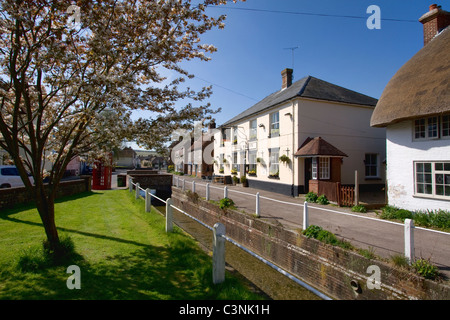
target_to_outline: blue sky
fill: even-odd
[[[335,84],[376,98],[380,97],[387,83],[399,68],[423,47],[423,28],[418,19],[429,10],[429,5],[436,3],[431,0],[314,0],[249,0],[208,9],[208,14],[216,16],[223,14],[227,15],[225,30],[211,30],[202,37],[202,43],[214,44],[219,51],[209,55],[212,60],[208,62],[195,61],[182,64],[197,77],[187,83],[192,89],[213,84],[213,96],[208,100],[214,108],[222,107],[222,112],[215,116],[217,124],[220,125],[265,97],[281,88],[281,71],[293,65],[291,50],[285,48],[300,47],[294,51],[294,81],[308,75],[316,77]],[[381,11],[381,29],[369,30],[365,24],[371,14],[365,13],[370,5],[377,5]],[[307,15],[271,12],[276,11],[319,14],[323,14],[328,16]],[[335,16],[355,16],[360,18],[333,17]],[[390,19],[406,20],[408,21],[391,21]]]

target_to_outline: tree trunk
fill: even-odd
[[[40,187],[36,186],[37,189],[40,189],[40,191],[36,190],[36,199],[37,209],[43,223],[47,239],[46,247],[54,252],[58,251],[59,246],[60,242],[55,222],[54,197],[51,193],[47,195],[42,184]]]

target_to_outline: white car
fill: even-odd
[[[0,188],[21,187],[25,186],[20,176],[16,167],[15,166],[5,165],[1,165],[0,168]],[[32,177],[29,177],[31,183],[35,183]]]

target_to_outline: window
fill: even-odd
[[[19,176],[19,173],[16,167],[8,167],[6,168],[2,168],[1,170],[1,174],[4,176]]]
[[[413,136],[414,140],[425,140],[429,139],[450,138],[450,115],[444,115],[442,116],[437,116],[425,118],[418,119],[414,120],[414,129]]]
[[[238,141],[238,130],[236,126],[234,129],[233,127],[233,144],[236,145]]]
[[[270,136],[272,137],[276,137],[280,135],[279,124],[279,112],[275,112],[270,115]]]
[[[442,134],[441,132],[442,137],[450,137],[450,115],[447,115],[442,117]]]
[[[326,157],[325,158],[321,157],[320,159],[319,157],[319,178],[322,179],[327,180],[325,179],[330,179],[330,158]]]
[[[321,157],[319,158],[316,157],[312,158],[312,163],[311,178],[314,180],[321,179],[325,180],[330,179],[330,158],[328,157]]]
[[[238,153],[237,152],[233,152],[232,156],[233,160],[232,167],[233,170],[239,171],[238,157]]]
[[[365,174],[366,178],[378,178],[379,176],[379,167],[378,154],[366,154],[365,157]]]
[[[415,191],[416,195],[423,195],[429,197],[446,198],[450,198],[450,162],[415,162]]]
[[[257,119],[250,121],[250,129],[249,140],[252,141],[257,140]]]
[[[257,164],[256,157],[257,159],[257,154],[256,150],[252,151],[249,151],[248,155],[249,163],[249,173],[257,174],[256,173],[257,168]]]
[[[271,148],[273,149],[269,149],[269,156],[270,160],[269,171],[269,175],[272,176],[278,176],[279,174],[279,148]]]
[[[230,133],[230,129],[222,129],[222,137],[221,146],[224,146],[224,143],[228,141],[229,141]]]
[[[313,158],[312,159],[312,168],[311,172],[312,174],[312,178],[313,180],[317,180],[318,178],[318,165],[317,158],[315,157]]]

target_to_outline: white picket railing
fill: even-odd
[[[131,178],[129,178],[129,192],[132,192],[134,187],[137,200],[141,197],[140,191],[144,192],[145,196],[141,198],[145,199],[145,212],[151,212],[151,199],[152,197],[166,204],[166,232],[172,232],[173,218],[172,208],[192,219],[213,232],[213,283],[215,284],[222,283],[225,279],[225,251],[224,240],[228,241],[277,271],[303,287],[321,298],[325,300],[332,300],[331,298],[299,279],[267,260],[257,254],[229,237],[225,233],[225,226],[220,223],[216,223],[213,228],[178,207],[174,206],[171,198],[164,200],[151,193],[149,189],[144,189],[140,187],[139,183],[133,183]],[[183,179],[183,189],[185,186],[185,182]],[[224,194],[226,194],[227,187],[224,190]],[[209,184],[207,184],[207,191],[209,187]],[[196,184],[194,183],[194,189]]]

